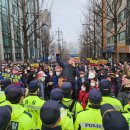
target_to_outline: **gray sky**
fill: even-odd
[[[81,21],[83,21],[83,15],[81,11],[82,8],[83,10],[86,6],[86,1],[90,1],[88,0],[54,0],[54,1],[53,6],[51,10],[52,16],[52,33],[57,39],[56,31],[58,31],[58,26],[61,31],[62,31],[64,36],[64,40],[68,43],[72,42],[70,43],[76,45],[77,45],[78,41],[81,31],[82,28]],[[43,7],[46,8],[50,9],[51,3],[53,0],[44,0],[45,4],[43,5],[47,7]]]
[[[85,0],[54,0],[54,3],[52,11],[52,30],[54,31],[58,30],[58,26],[59,27],[61,31],[62,30],[66,41],[69,42],[77,42],[78,38],[79,38],[81,25],[82,14],[80,8],[82,8],[82,6]]]
[[[62,30],[64,35],[64,39],[68,42],[77,42],[81,31],[81,21],[82,17],[83,17],[80,9],[84,6],[86,2],[85,1],[87,0],[54,0],[52,11],[52,32],[55,36],[56,33],[55,33],[58,29],[59,26],[60,30]],[[45,4],[48,6],[50,5],[48,4],[50,4],[52,0],[45,0],[49,2]]]

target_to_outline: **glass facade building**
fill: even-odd
[[[20,25],[21,23],[20,24],[22,17],[22,13],[21,9],[19,5],[19,0],[0,0],[0,56],[0,60],[6,60],[19,61],[23,60],[23,50],[21,46],[21,45],[23,42],[23,32]],[[38,10],[38,0],[32,0],[30,0],[28,3],[28,11],[30,12],[30,16],[28,16],[28,23],[32,23],[31,22],[34,18],[34,16],[32,16],[33,12],[37,12],[34,8]],[[29,57],[33,57],[34,55],[34,48],[35,48],[33,43],[34,37],[34,35],[33,34],[29,40],[30,44],[31,43],[28,50],[29,50]],[[31,29],[30,27],[30,31],[31,33]],[[34,1],[35,1],[35,5],[34,2]]]

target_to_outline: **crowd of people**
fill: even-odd
[[[39,67],[32,67],[29,63],[25,64],[20,63],[14,64],[10,62],[1,62],[0,67],[0,130],[129,130],[130,124],[130,67],[129,62],[125,61],[120,62],[113,65],[109,64],[110,63],[93,66],[89,62],[85,62],[75,63],[74,59],[70,57],[66,63],[62,61],[59,51],[56,51],[56,63],[51,64],[47,63],[39,63]],[[12,75],[17,78],[20,77],[18,81],[12,80]]]

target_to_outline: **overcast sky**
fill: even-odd
[[[60,30],[62,30],[64,35],[64,39],[68,42],[77,42],[81,31],[81,21],[83,16],[80,9],[84,6],[87,0],[54,0],[53,6],[51,11],[52,13],[52,30],[53,34],[57,34],[55,33],[58,29],[59,26]],[[49,7],[49,3],[50,4],[52,0],[45,0],[50,2],[45,4],[46,5]]]

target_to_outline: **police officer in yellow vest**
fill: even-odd
[[[7,105],[11,106],[11,103],[7,100],[6,99],[5,92],[4,91],[0,91],[0,106],[4,106]]]
[[[126,106],[125,104],[123,116],[125,117],[129,125],[130,128],[130,104],[127,104]]]
[[[1,91],[0,92],[0,106],[4,106],[7,105],[11,106],[11,103],[10,102],[6,100],[6,97],[4,91],[7,86],[11,84],[11,80],[8,78],[6,78],[0,81],[0,90],[3,90]]]
[[[42,106],[45,102],[43,99],[41,99],[37,96],[39,92],[39,89],[38,80],[35,80],[31,81],[28,88],[29,88],[29,96],[27,97],[23,100],[23,104],[26,109],[26,111],[27,111],[32,114],[33,117],[35,121],[37,128],[37,129],[41,129],[42,123],[40,119],[40,110]]]
[[[77,115],[75,123],[75,130],[103,130],[102,119],[100,111],[100,104],[102,100],[102,96],[100,91],[96,89],[92,89],[91,91],[90,89],[89,96],[89,100],[90,106],[89,104],[89,109],[81,112]]]
[[[61,113],[60,110],[59,103],[55,101],[50,101],[52,100],[48,101],[42,106],[40,113],[40,115],[42,122],[42,129],[40,130],[70,130],[72,129],[68,129],[64,128],[61,124],[60,126],[61,117]],[[68,121],[66,120],[65,120],[63,121]],[[69,124],[68,124],[66,125],[71,125]]]
[[[6,99],[11,102],[12,109],[11,122],[11,128],[9,129],[14,130],[31,130],[36,129],[35,123],[33,119],[31,114],[25,111],[25,109],[21,104],[23,100],[25,95],[25,91],[19,87],[14,86],[16,87],[13,86],[13,85],[9,85],[11,86],[8,86],[5,90]]]
[[[4,91],[7,86],[10,85],[11,85],[11,80],[8,78],[4,78],[6,79],[2,79],[0,82],[0,90]]]
[[[117,111],[123,112],[123,108],[121,102],[117,99],[114,97],[112,97],[110,96],[111,92],[111,84],[108,80],[104,79],[102,80],[101,80],[99,84],[99,88],[102,94],[102,99],[103,99],[101,103],[101,105],[106,104],[107,104],[107,103],[112,105]]]
[[[101,109],[101,114],[103,118],[103,126],[105,130],[129,130],[129,128],[128,124],[126,120],[120,112],[115,110],[115,109],[112,105],[108,104],[103,104],[105,105],[101,106],[100,111]]]
[[[64,97],[63,98],[61,102],[63,106],[64,105],[66,108],[67,109],[71,112],[73,117],[75,118],[78,112],[82,111],[83,109],[82,105],[77,101],[73,100],[72,97],[72,84],[69,82],[64,82],[62,88],[62,92]]]
[[[12,108],[11,107],[6,105],[7,106],[1,106],[0,109],[0,129],[3,130],[10,130],[10,126],[11,118]]]
[[[74,130],[73,119],[71,114],[69,114],[71,113],[67,111],[61,103],[60,105],[60,101],[61,101],[63,97],[62,90],[59,88],[55,88],[54,90],[53,88],[50,94],[50,100],[55,101],[59,103],[60,111],[60,117],[61,119],[58,125],[61,125],[62,127],[62,129],[69,130]]]

